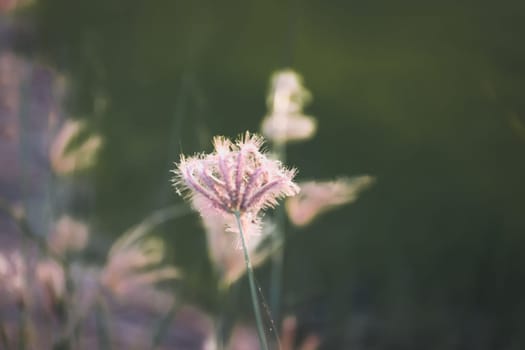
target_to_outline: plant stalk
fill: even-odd
[[[252,302],[256,321],[257,328],[261,350],[269,350],[264,331],[263,323],[261,313],[260,307],[258,301],[255,283],[254,273],[248,251],[245,240],[240,218],[240,214],[237,210],[234,213],[238,227],[241,239],[245,262],[246,264],[249,281]]]

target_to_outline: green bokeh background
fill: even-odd
[[[319,119],[319,130],[314,140],[289,146],[287,161],[299,169],[299,179],[330,179],[342,175],[373,174],[378,183],[355,203],[325,215],[304,230],[288,229],[284,290],[285,310],[299,314],[305,330],[315,329],[326,337],[325,348],[346,348],[359,316],[367,317],[367,348],[400,348],[517,349],[524,344],[525,298],[525,157],[525,3],[520,1],[487,2],[351,1],[172,1],[94,0],[89,1],[47,0],[30,9],[37,33],[35,55],[67,75],[72,83],[67,106],[72,115],[88,119],[106,140],[94,175],[93,224],[105,235],[116,236],[157,208],[182,201],[170,188],[169,172],[181,152],[189,154],[209,149],[212,135],[234,136],[246,130],[256,131],[266,110],[265,97],[270,73],[279,68],[292,67],[302,74],[315,99],[306,111]],[[203,231],[194,215],[158,230],[170,243],[174,261],[188,272],[182,287],[184,298],[216,313],[222,310],[213,288],[214,280],[206,257]],[[268,266],[257,271],[262,286],[268,284]],[[95,101],[107,101],[106,109],[97,110]],[[249,302],[244,298],[245,311],[249,314]]]

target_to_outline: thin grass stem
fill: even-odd
[[[262,317],[260,307],[258,301],[257,292],[256,288],[255,283],[254,273],[246,244],[241,222],[240,217],[240,213],[238,211],[234,212],[241,239],[245,262],[246,264],[252,301],[256,322],[259,339],[260,347],[263,350],[269,350],[265,335]]]

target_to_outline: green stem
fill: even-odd
[[[256,320],[257,328],[261,350],[269,350],[264,331],[263,323],[255,285],[254,273],[245,240],[240,218],[240,214],[237,210],[234,213],[237,223],[241,239],[245,262],[246,264],[249,281],[252,302],[254,310]]]

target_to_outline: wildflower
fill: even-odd
[[[235,144],[220,136],[214,139],[215,152],[208,155],[200,155],[190,158],[181,157],[181,161],[176,172],[175,185],[189,192],[193,207],[201,213],[208,236],[208,247],[211,259],[219,269],[225,283],[231,283],[241,276],[246,269],[243,253],[240,249],[234,249],[235,239],[239,233],[234,213],[239,212],[242,229],[248,234],[246,238],[248,252],[253,253],[261,240],[266,236],[261,231],[260,211],[266,207],[275,205],[280,197],[293,195],[298,192],[298,186],[291,181],[296,171],[285,169],[279,161],[270,159],[260,151],[262,139],[246,132],[245,137],[237,140]],[[254,255],[253,261],[255,265],[261,262],[268,254]]]
[[[289,198],[286,203],[286,209],[289,217],[292,223],[297,226],[305,226],[315,219],[320,214],[336,207],[353,202],[357,199],[359,193],[372,185],[375,180],[372,176],[365,175],[348,178],[342,178],[334,181],[322,182],[311,181],[300,184],[301,192],[299,196]]]
[[[311,99],[311,94],[303,85],[302,76],[291,70],[284,70],[274,73],[272,77],[267,101],[269,113],[263,120],[261,127],[262,133],[267,137],[276,143],[283,143],[291,141],[297,141],[311,138],[314,134],[317,127],[316,120],[312,117],[303,114],[303,108]]]
[[[164,257],[164,249],[163,242],[155,238],[144,239],[143,237],[135,237],[131,234],[127,234],[115,243],[110,250],[107,263],[102,270],[100,276],[100,283],[118,299],[127,302],[152,302],[161,310],[165,310],[170,307],[173,301],[172,296],[155,288],[156,283],[179,277],[180,275],[179,271],[171,266],[162,266],[160,264]]]
[[[269,158],[260,151],[263,141],[260,137],[247,132],[244,137],[240,138],[234,143],[222,137],[215,137],[213,144],[215,149],[213,153],[206,155],[198,155],[188,158],[181,156],[181,160],[175,173],[174,183],[180,193],[180,189],[185,190],[189,194],[194,208],[200,212],[203,217],[226,227],[227,231],[238,233],[238,229],[234,222],[233,214],[239,213],[243,230],[249,233],[256,233],[260,231],[260,223],[259,212],[265,208],[275,206],[279,198],[295,195],[299,190],[298,186],[292,181],[296,171],[284,168],[281,162]]]
[[[275,113],[297,113],[301,112],[305,104],[307,104],[312,98],[311,94],[304,86],[302,77],[294,71],[290,69],[274,72],[271,78],[270,90],[267,99],[269,110]]]
[[[68,216],[62,216],[57,222],[54,229],[47,239],[47,243],[50,250],[54,253],[60,256],[63,256],[69,252],[81,251],[87,244],[89,233],[87,226],[83,223],[79,222]]]
[[[240,138],[234,143],[222,137],[215,137],[214,142],[215,152],[207,155],[199,155],[189,158],[182,157],[175,174],[174,185],[189,192],[193,207],[200,212],[205,221],[215,222],[225,225],[228,231],[238,233],[242,246],[244,259],[248,273],[252,302],[256,319],[261,349],[268,349],[263,327],[261,312],[257,299],[253,268],[249,255],[247,234],[251,235],[255,231],[259,231],[260,223],[259,212],[265,208],[276,206],[279,198],[294,195],[300,190],[292,180],[296,171],[285,169],[279,161],[270,159],[260,151],[262,144],[262,139],[247,132],[244,137]],[[230,223],[234,216],[236,225]]]
[[[86,129],[86,124],[81,121],[67,120],[57,134],[51,146],[49,155],[51,164],[54,171],[60,175],[67,175],[72,173],[89,169],[95,164],[98,153],[102,145],[102,137],[97,134],[90,135],[82,142],[75,147],[72,147],[73,141],[78,139],[81,133],[84,133]]]
[[[5,298],[4,293],[17,303],[26,303],[28,298],[27,277],[28,268],[26,263],[19,251],[15,251],[8,255],[0,254],[0,297],[0,303],[6,301]]]

